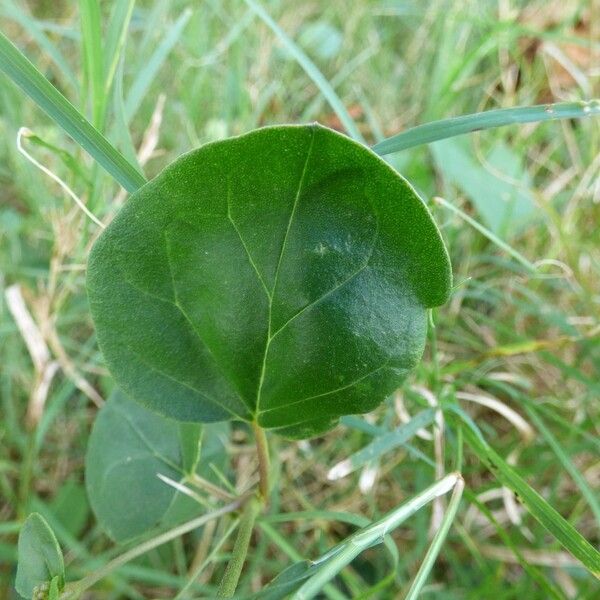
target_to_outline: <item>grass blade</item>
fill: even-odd
[[[269,537],[272,542],[290,558],[300,564],[304,563],[302,556],[287,539],[267,523],[265,522],[260,522],[260,527],[265,534]],[[324,586],[322,591],[324,595],[332,600],[346,600],[346,596],[341,593],[330,584]],[[281,585],[281,581],[277,583]],[[294,582],[287,582],[288,584]],[[305,571],[301,571],[303,574]]]
[[[105,103],[105,98],[103,82],[103,74],[104,70],[102,49],[100,8],[97,0],[80,0],[79,5],[81,18],[82,52],[84,59],[84,71],[89,88],[91,98],[92,120],[93,126],[101,130]]]
[[[570,459],[554,436],[534,409],[529,405],[525,403],[525,409],[535,426],[542,435],[559,460],[563,467],[569,474],[580,490],[589,505],[596,520],[597,526],[600,527],[600,505],[595,493],[590,488],[584,477]]]
[[[114,140],[117,147],[129,161],[141,171],[142,169],[139,162],[137,154],[125,114],[123,94],[123,78],[124,62],[122,57],[118,64],[114,79],[113,97],[114,127],[111,137]]]
[[[105,92],[108,96],[110,92],[127,36],[129,25],[135,4],[135,0],[118,0],[114,5],[108,27],[106,36],[105,51],[105,63],[104,84]]]
[[[360,450],[332,467],[328,473],[328,479],[335,480],[342,478],[355,471],[371,461],[378,458],[384,454],[405,443],[416,434],[418,430],[429,425],[434,421],[435,415],[435,409],[426,409],[415,416],[407,423],[399,427],[395,430],[379,436]]]
[[[133,192],[146,182],[144,176],[121,155],[99,131],[62,95],[4,35],[0,32],[0,70],[4,73],[27,94],[55,121],[111,175],[129,192]]]
[[[417,600],[436,560],[443,545],[458,510],[464,489],[464,480],[460,477],[456,483],[449,503],[440,526],[433,539],[421,565],[416,575],[406,596],[405,600]]]
[[[447,493],[454,488],[462,479],[458,473],[452,473],[441,479],[410,499],[378,521],[348,538],[318,560],[312,563],[312,569],[314,573],[293,596],[293,600],[307,600],[316,596],[329,581],[363,551],[382,541],[388,533],[395,529],[411,516],[434,499]]]
[[[509,125],[563,119],[581,118],[600,114],[600,100],[591,100],[587,102],[569,102],[503,109],[498,109],[431,122],[410,129],[381,141],[371,148],[379,155],[386,155],[413,147],[456,136],[477,131]]]
[[[511,246],[502,240],[491,231],[470,216],[441,197],[435,197],[434,201],[440,204],[461,218],[478,231],[493,243],[514,258],[518,262],[527,269],[530,274],[535,274],[537,270],[534,265],[521,254]]]
[[[596,578],[600,579],[600,553],[567,521],[518,475],[518,473],[501,458],[478,433],[473,431],[469,426],[463,429],[465,438],[474,452],[488,467],[501,484],[512,490],[518,497],[530,514],[545,528],[550,532],[561,545],[584,565]]]
[[[265,10],[262,6],[253,0],[244,0],[246,3],[256,14],[277,36],[288,51],[295,59],[305,72],[316,85],[338,117],[349,135],[356,140],[364,143],[365,141],[354,121],[346,109],[343,103],[329,82],[314,63],[304,52],[278,25]]]
[[[504,526],[500,524],[492,512],[485,503],[480,501],[476,494],[466,489],[465,496],[469,503],[474,505],[487,519],[491,523],[500,539],[506,548],[510,549],[521,567],[531,580],[535,582],[546,595],[545,598],[554,598],[554,600],[565,600],[565,596],[546,578],[539,568],[531,564],[527,561],[518,547],[513,542],[510,535],[509,536]]]
[[[180,16],[173,25],[169,27],[167,35],[162,40],[138,74],[131,87],[125,103],[125,113],[128,123],[132,119],[158,72],[168,55],[179,39],[192,14],[192,10],[188,7]]]

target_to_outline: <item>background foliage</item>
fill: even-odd
[[[598,121],[582,120],[503,128],[392,155],[389,161],[428,198],[438,196],[469,214],[536,266],[532,273],[441,203],[431,203],[451,253],[457,286],[449,304],[437,310],[425,360],[399,393],[365,421],[350,421],[325,436],[306,443],[278,443],[280,465],[275,508],[284,511],[342,510],[375,520],[453,466],[457,440],[451,429],[429,429],[409,443],[366,462],[345,477],[329,480],[330,469],[428,405],[451,407],[446,413],[468,413],[498,454],[506,460],[597,548],[599,541],[599,434],[600,353],[599,332],[600,274],[600,138]],[[25,125],[38,136],[23,140],[26,149],[73,188],[95,215],[106,220],[125,200],[117,185],[4,77],[0,78],[0,397],[0,597],[13,597],[17,534],[22,517],[35,510],[49,522],[64,550],[69,573],[83,575],[111,553],[112,544],[91,516],[82,480],[83,465],[91,424],[111,385],[96,346],[84,291],[85,260],[98,229],[55,184],[17,152],[16,130]],[[341,124],[293,56],[241,1],[137,1],[122,63],[104,60],[118,41],[110,37],[110,3],[102,3],[105,43],[101,45],[74,2],[0,0],[0,24],[50,80],[131,158],[135,153],[150,178],[181,153],[206,142],[268,124],[313,121],[341,129]],[[265,8],[322,70],[369,143],[425,121],[486,109],[599,96],[600,10],[593,1],[362,1],[336,2],[264,2]],[[594,598],[599,591],[596,583],[498,483],[485,462],[466,446],[463,461],[466,496],[423,597],[433,598],[547,598],[535,574],[569,598]],[[172,597],[185,582],[187,570],[224,536],[228,523],[206,533],[207,549],[192,535],[148,553],[96,587],[89,598]],[[352,531],[352,526],[315,520],[268,524],[257,539],[241,584],[245,592],[256,590],[299,555],[315,558]],[[440,503],[394,532],[400,554],[394,587],[378,596],[393,598],[407,588],[427,546],[430,524],[438,523]],[[357,596],[389,572],[389,560],[380,546],[364,553],[343,576],[346,595]],[[243,489],[254,461],[247,428],[238,426],[231,435],[232,484]],[[33,360],[8,307],[15,302],[15,283],[44,340]],[[202,576],[202,583],[220,575],[231,542],[226,542]],[[104,94],[102,73],[114,69],[114,86]]]

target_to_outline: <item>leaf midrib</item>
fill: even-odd
[[[382,364],[357,378],[349,383],[331,390],[296,400],[283,405],[274,407],[258,412],[256,416],[265,415],[275,411],[283,409],[311,400],[327,396],[350,388],[356,385],[365,379],[390,366],[391,358]]]
[[[272,314],[273,300],[276,290],[282,261],[290,231],[302,191],[308,165],[312,152],[316,135],[316,127],[313,127],[311,138],[303,168],[300,178],[293,206],[291,211],[279,256],[274,277],[274,281],[272,291],[269,297],[268,312],[268,324],[267,337],[264,350],[261,371],[257,391],[254,420],[257,421],[260,410],[260,403],[263,385],[265,381],[267,357],[272,337],[271,333],[272,327]]]

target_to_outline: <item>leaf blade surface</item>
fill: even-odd
[[[118,383],[132,397],[167,416],[185,421],[256,420],[262,426],[292,437],[307,437],[329,428],[343,414],[367,412],[377,406],[419,360],[425,343],[426,309],[444,303],[450,291],[451,275],[446,249],[426,207],[406,181],[367,148],[319,125],[270,127],[203,147],[180,158],[133,196],[93,248],[88,271],[88,292],[101,350]]]

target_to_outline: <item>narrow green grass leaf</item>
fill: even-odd
[[[196,568],[191,571],[187,582],[179,591],[173,600],[182,600],[192,598],[193,589],[196,585],[201,574],[208,565],[212,563],[223,545],[225,544],[231,535],[237,528],[239,524],[239,519],[233,519],[233,521],[225,532],[221,535],[208,555]]]
[[[407,423],[390,432],[379,436],[360,450],[332,467],[328,473],[329,480],[336,480],[346,476],[360,468],[371,461],[376,459],[396,448],[404,444],[416,434],[418,430],[429,425],[434,421],[435,415],[435,409],[426,409],[415,416]]]
[[[62,95],[4,35],[0,32],[0,71],[6,75],[28,95],[54,120],[111,175],[129,192],[135,191],[146,182],[144,176],[121,155],[99,131]]]
[[[436,121],[417,126],[406,131],[388,138],[378,143],[371,149],[378,154],[384,155],[447,138],[468,133],[509,125],[563,119],[583,118],[594,115],[600,115],[600,100],[593,99],[589,101],[569,102],[503,109],[498,109]]]
[[[260,528],[274,544],[296,563],[290,567],[286,568],[280,575],[285,575],[278,578],[276,583],[269,584],[266,596],[262,590],[259,594],[267,600],[274,600],[286,597],[289,588],[293,589],[294,585],[304,580],[310,563],[308,561],[304,561],[301,555],[289,541],[275,529],[265,522],[260,522]],[[346,600],[346,596],[340,592],[330,584],[326,584],[322,591],[325,596],[331,600]]]
[[[302,521],[315,523],[320,520],[335,521],[352,525],[362,528],[368,527],[372,522],[364,516],[346,512],[321,510],[308,510],[298,512],[264,515],[259,520],[259,525],[272,540],[293,560],[304,563],[303,558],[277,531],[270,527],[269,523],[281,523],[293,521]],[[392,539],[386,536],[383,541],[390,555],[392,563],[392,570],[386,580],[393,577],[399,560],[398,550]],[[331,597],[327,590],[335,591],[329,584],[322,590]],[[293,575],[299,566],[293,565],[288,568]],[[281,585],[281,578],[277,582]],[[268,588],[271,589],[271,583]]]
[[[113,94],[113,117],[114,121],[110,136],[115,142],[116,147],[121,151],[125,158],[141,172],[142,168],[139,163],[136,150],[127,121],[125,113],[123,86],[124,61],[122,57],[118,64],[114,80]]]
[[[140,70],[131,87],[125,103],[125,113],[128,123],[133,118],[149,88],[167,57],[179,39],[192,14],[192,9],[186,8],[173,25],[169,27],[167,33],[148,60],[145,62],[145,66]]]
[[[502,524],[500,524],[492,512],[484,502],[481,502],[476,494],[467,489],[465,492],[465,496],[468,502],[476,506],[481,513],[485,516],[495,529],[496,533],[504,545],[512,551],[518,562],[530,579],[535,582],[546,595],[545,597],[557,600],[565,600],[565,596],[552,584],[550,579],[547,579],[541,570],[527,561],[517,546],[515,545]]]
[[[135,3],[135,0],[117,0],[113,7],[107,30],[105,47],[104,74],[104,87],[106,96],[110,93],[115,75],[126,40],[128,30]]]
[[[314,63],[304,52],[278,25],[265,10],[262,6],[253,0],[244,0],[246,3],[256,14],[277,36],[288,51],[295,59],[305,72],[316,85],[338,117],[349,135],[356,140],[364,143],[365,141],[354,121],[346,109],[343,103],[329,82]]]
[[[476,433],[469,426],[463,430],[466,440],[474,452],[488,467],[498,481],[513,491],[531,515],[556,538],[559,543],[585,566],[595,577],[600,579],[600,553],[568,522],[517,474],[515,470],[510,466]]]
[[[592,490],[583,476],[571,460],[561,445],[548,428],[544,422],[534,409],[527,403],[524,407],[530,418],[557,457],[563,467],[569,474],[580,490],[584,498],[585,498],[593,513],[598,527],[600,527],[600,506],[597,496]]]
[[[305,511],[290,512],[260,516],[259,522],[280,523],[294,521],[306,521],[325,520],[338,521],[354,525],[360,527],[365,527],[369,525],[371,521],[367,518],[361,515],[340,511],[316,510],[309,510]]]
[[[460,477],[456,482],[451,499],[446,510],[442,521],[432,541],[424,559],[416,575],[406,596],[405,600],[416,600],[418,599],[442,547],[457,513],[464,488],[464,480]]]
[[[37,20],[29,15],[23,8],[12,0],[4,0],[2,8],[0,10],[0,14],[4,15],[22,26],[28,34],[54,63],[66,81],[74,90],[78,90],[78,82],[74,73],[63,55],[58,48],[45,33]]]
[[[105,104],[105,98],[103,80],[104,71],[101,32],[101,18],[98,0],[79,0],[79,5],[81,21],[82,45],[82,52],[84,60],[84,73],[89,87],[92,111],[92,122],[95,128],[101,129]]]
[[[594,452],[600,453],[600,440],[592,434],[584,430],[581,426],[575,425],[563,417],[554,410],[554,407],[541,404],[535,407],[538,413],[543,413],[544,417],[552,421],[568,431],[573,435],[580,437],[587,443],[591,444],[594,448]]]
[[[410,499],[378,521],[349,537],[319,559],[313,562],[310,568],[310,577],[293,596],[293,600],[307,600],[316,596],[327,583],[355,558],[365,550],[383,541],[386,535],[395,529],[411,516],[434,499],[447,493],[454,488],[461,479],[460,475],[453,473],[441,479]]]

